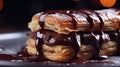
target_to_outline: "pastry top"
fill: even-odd
[[[45,29],[52,30],[60,34],[69,34],[71,32],[87,31],[113,31],[118,30],[120,25],[119,26],[120,22],[120,13],[119,9],[110,9],[96,10],[96,11],[88,9],[85,9],[81,10],[54,10],[38,13],[33,16],[32,20],[28,25],[28,26],[31,30],[33,32],[37,31],[41,29]]]

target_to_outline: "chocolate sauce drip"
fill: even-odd
[[[96,16],[99,18],[100,22],[100,37],[98,41],[99,46],[98,51],[99,49],[98,53],[99,52],[103,44],[104,43],[109,40],[105,37],[105,33],[103,32],[104,22],[102,18],[99,13],[95,12]]]
[[[40,31],[43,32],[44,32],[44,18],[47,14],[43,12],[42,12],[40,16],[39,17],[39,21],[38,21],[41,28]]]
[[[38,31],[36,37],[36,47],[37,51],[36,55],[39,56],[43,55],[41,50],[42,48],[43,43],[44,45],[43,40],[42,38],[44,33],[42,32],[43,30],[42,31]]]
[[[68,11],[65,12],[67,13],[63,13],[71,17],[72,19],[72,23],[75,30],[77,26],[77,23],[74,15],[71,14],[75,11],[70,10]]]
[[[91,31],[94,27],[94,22],[91,16],[89,15],[91,15],[95,12],[91,10],[80,10],[80,12],[84,14],[85,15],[87,16],[85,16],[90,25],[90,29]]]
[[[100,47],[99,48],[99,52],[100,50],[100,49],[102,46],[104,42],[104,37],[103,39],[104,33],[102,31],[99,36],[99,38],[98,42]]]
[[[95,47],[96,51],[98,51],[99,46],[97,42],[96,36],[92,33],[88,34],[80,34],[81,38],[81,45],[93,45],[91,46]]]
[[[47,14],[43,12],[43,14],[42,12],[40,16],[39,17],[39,21],[38,21],[41,28],[37,33],[36,36],[37,40],[36,38],[36,44],[37,54],[36,52],[37,56],[41,56],[42,54],[41,49],[43,44],[43,40],[41,39],[43,34],[44,34],[44,21],[43,23],[44,19],[44,18]],[[38,37],[38,35],[39,35],[39,36]]]
[[[109,40],[110,42],[110,38],[109,35],[105,33],[102,31],[101,31],[99,35],[99,37],[100,37],[98,42],[100,47],[99,48],[99,52],[103,44],[108,42]]]
[[[71,40],[73,43],[71,46],[73,46],[77,52],[79,49],[79,45],[80,45],[78,40],[80,39],[77,38],[78,34],[74,32],[71,32],[69,36],[70,36]]]
[[[89,39],[84,41],[86,42],[82,43],[85,44],[93,45],[97,51],[98,55],[100,50],[100,49],[105,39],[102,37],[104,37],[103,33],[104,34],[102,31],[104,26],[104,24],[103,20],[99,14],[99,13],[96,12],[92,10],[86,9],[88,10],[80,10],[80,12],[86,15],[86,18],[90,25],[90,31],[91,29],[90,33],[91,32],[88,36],[89,37],[84,37],[81,39]],[[95,14],[97,18],[98,17],[100,21],[100,30],[101,28],[100,32],[101,32],[99,40],[96,39],[96,36],[92,31],[94,27],[94,21],[92,17],[89,15],[93,15],[91,14]],[[92,41],[91,42],[91,40],[92,40]],[[82,41],[81,40],[81,42],[82,42]],[[89,42],[88,43],[88,41],[89,41]],[[94,42],[94,43],[93,44],[93,42]]]
[[[99,13],[95,12],[95,13],[99,19],[100,21],[100,37],[98,42],[99,44],[99,49],[98,47],[99,51],[98,51],[99,53],[100,49],[102,46],[104,42],[105,38],[102,37],[104,37],[104,33],[103,30],[104,24],[103,20],[100,15]]]
[[[99,18],[100,22],[100,31],[103,31],[104,23],[104,22],[99,13],[95,12],[96,16]]]

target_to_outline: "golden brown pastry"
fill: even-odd
[[[29,38],[26,42],[27,46],[26,45],[27,50],[30,55],[36,55],[37,52],[35,44],[35,40],[33,38]]]
[[[64,10],[48,11],[39,13],[34,15],[32,18],[31,22],[28,23],[28,27],[31,29],[31,33],[29,34],[29,38],[26,43],[27,45],[27,49],[29,54],[34,55],[38,55],[39,57],[43,56],[49,60],[60,62],[69,62],[77,57],[78,58],[85,58],[90,59],[95,57],[96,59],[96,56],[100,56],[104,55],[108,56],[115,55],[118,53],[119,53],[118,48],[120,44],[120,34],[119,30],[120,26],[120,11],[117,9],[113,9],[95,10],[97,11],[91,10],[86,9],[88,10],[83,9],[85,10]],[[42,53],[44,55],[39,55]]]
[[[42,51],[45,57],[49,59],[50,60],[56,61],[59,62],[66,62],[71,61],[74,57],[75,59],[76,53],[72,46],[56,45],[54,46],[49,46],[44,44],[42,47],[43,48]]]
[[[117,47],[119,47],[117,43],[113,41],[110,41],[106,43],[105,42],[101,49],[99,53],[101,54],[99,55],[112,55],[117,53],[119,48]]]
[[[99,31],[101,29],[100,25],[103,25],[103,30],[106,31],[113,31],[119,28],[119,23],[120,19],[119,12],[116,11],[118,10],[112,9],[108,9],[104,10],[99,10],[92,12],[94,11],[88,10],[83,10],[84,12],[87,11],[85,12],[91,15],[88,15],[92,18],[90,22],[89,23],[89,19],[87,19],[85,15],[87,14],[83,13],[79,12],[81,11],[68,11],[70,10],[61,11],[61,14],[59,10],[57,13],[57,11],[55,12],[54,10],[53,14],[50,10],[51,13],[47,14],[48,13],[44,14],[42,12],[34,15],[31,22],[30,22],[28,26],[31,30],[32,31],[36,31],[40,29],[39,21],[42,20],[44,23],[44,28],[47,29],[52,30],[60,34],[67,34],[74,31],[78,32],[79,31],[90,31],[90,23],[93,23],[93,25],[91,24],[93,28],[94,31]],[[99,19],[101,18],[102,20]],[[98,16],[99,14],[99,18]],[[44,20],[43,18],[44,16]]]
[[[90,45],[81,45],[78,53],[77,52],[77,56],[81,58],[85,58],[89,59],[95,55],[93,54],[96,54],[97,53],[94,47]]]

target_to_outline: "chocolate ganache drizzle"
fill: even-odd
[[[48,11],[41,13],[40,17],[39,18],[39,24],[41,28],[40,29],[37,33],[36,47],[38,52],[38,55],[40,55],[41,51],[41,46],[44,44],[51,46],[52,45],[62,44],[63,45],[68,45],[72,46],[77,50],[79,50],[80,45],[91,45],[96,49],[97,53],[98,56],[99,54],[99,52],[103,44],[106,43],[111,40],[116,42],[120,44],[120,40],[119,42],[120,39],[119,32],[114,31],[116,32],[115,33],[113,32],[104,32],[103,30],[104,24],[104,20],[100,14],[99,13],[92,10],[87,9],[87,10],[85,9],[83,10],[62,10],[52,11]],[[82,31],[76,32],[72,32],[67,35],[61,34],[59,34],[53,31],[44,29],[44,21],[43,21],[46,15],[49,14],[54,14],[57,13],[64,14],[72,18],[72,22],[70,22],[74,25],[73,26],[75,30],[77,26],[76,17],[72,14],[77,13],[79,13],[83,15],[84,15],[84,18],[85,16],[90,26],[90,31],[86,32],[80,32]],[[94,26],[94,20],[91,15],[93,15],[93,14],[99,19],[100,23],[100,30],[98,32],[94,32],[93,30]]]

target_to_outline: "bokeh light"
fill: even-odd
[[[3,6],[3,0],[0,0],[0,10],[2,10]]]

